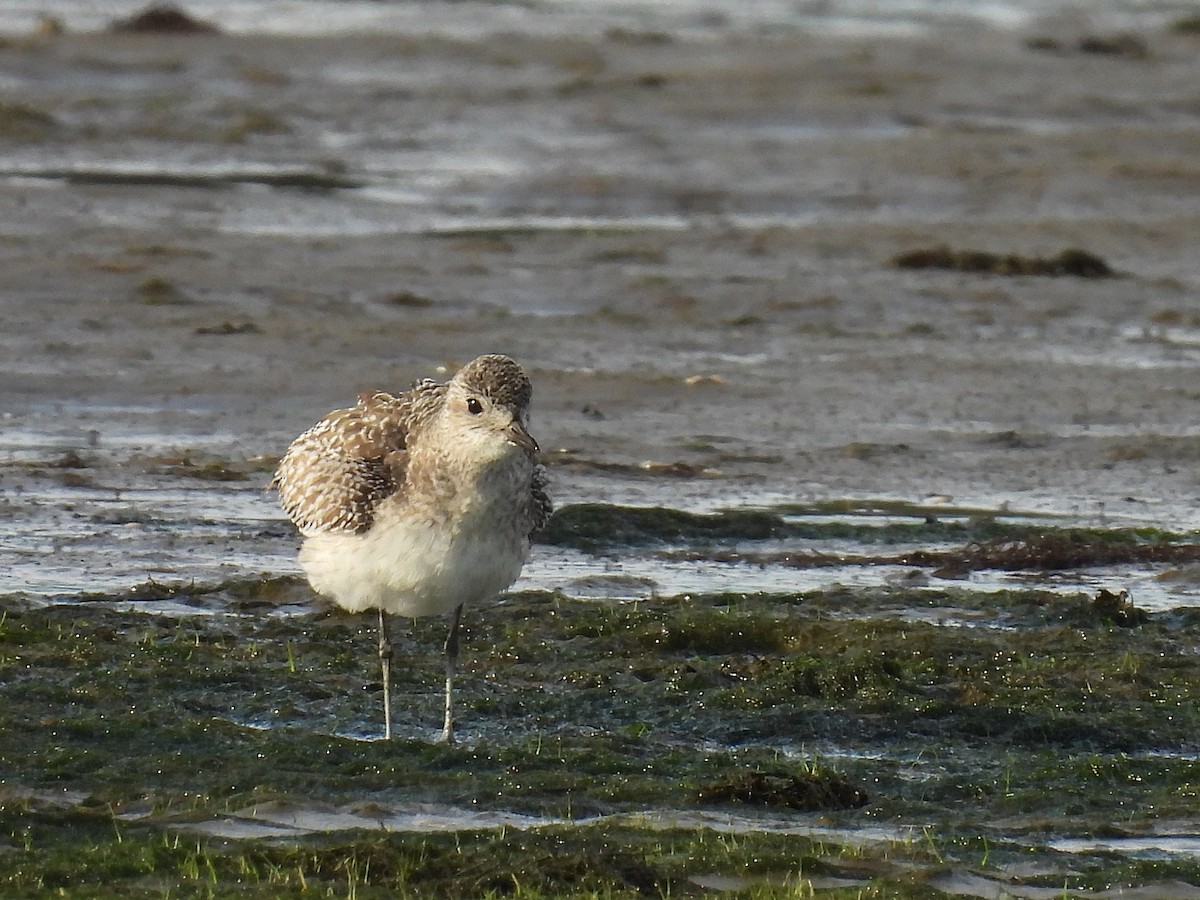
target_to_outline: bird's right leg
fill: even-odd
[[[454,677],[456,673],[457,661],[459,646],[459,628],[463,606],[461,604],[454,609],[451,627],[446,640],[444,648],[446,663],[445,697],[444,710],[444,723],[442,737],[442,742],[450,745],[453,741],[452,712],[452,693]]]
[[[391,664],[393,652],[388,629],[387,613],[380,607],[379,612],[379,656],[381,664],[383,691],[384,721],[385,728],[384,733],[385,740],[390,740],[392,736],[391,697]]]

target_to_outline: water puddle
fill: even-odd
[[[165,163],[158,157],[142,160],[100,160],[68,165],[57,165],[40,160],[36,163],[17,164],[10,160],[0,160],[0,178],[19,182],[25,180],[43,183],[137,187],[176,187],[210,189],[247,185],[308,190],[328,190],[360,187],[363,182],[318,169],[289,167],[278,163],[257,164],[225,160],[202,164],[195,163],[182,165]]]
[[[1148,859],[1178,857],[1200,857],[1200,834],[1158,834],[1146,836],[1114,837],[1099,838],[1087,837],[1054,838],[1047,842],[1047,846],[1060,852],[1079,855],[1101,853],[1113,853],[1128,857]]]
[[[413,804],[391,807],[368,803],[343,805],[303,804],[281,801],[267,801],[242,808],[225,817],[190,821],[185,817],[161,817],[139,813],[121,818],[168,825],[174,829],[230,839],[251,839],[293,837],[310,834],[360,830],[421,833],[467,831],[501,828],[523,829],[571,824],[570,820],[551,817],[530,816],[498,810],[492,811],[424,804]]]
[[[879,824],[845,827],[823,824],[819,815],[742,814],[705,810],[659,809],[573,818],[431,804],[387,804],[368,801],[342,805],[269,800],[244,806],[225,816],[195,819],[185,815],[157,815],[148,810],[131,810],[116,816],[123,821],[162,825],[176,831],[234,840],[290,840],[308,835],[361,831],[403,832],[420,834],[506,829],[526,830],[570,826],[585,828],[605,826],[665,831],[707,831],[730,836],[761,834],[794,835],[857,851],[884,850],[889,846],[909,849],[929,840],[928,826]],[[929,876],[929,884],[952,896],[1029,898],[1036,900],[1083,895],[1026,883],[1031,873],[1043,880],[1054,870],[1043,866],[1035,873],[1022,871],[1022,866],[1001,867],[982,873],[947,866]],[[1130,858],[1157,858],[1200,855],[1200,835],[1171,833],[1151,836],[1100,839],[1052,837],[1043,845],[1065,856],[1088,856],[1099,853],[1117,853]],[[715,872],[699,872],[688,879],[693,885],[711,890],[742,890],[780,878],[766,874],[746,876]],[[1151,886],[1130,893],[1129,889],[1085,892],[1088,897],[1119,897],[1200,898],[1200,888],[1180,884]],[[824,888],[862,884],[872,876],[847,859],[844,865],[829,860],[819,885]],[[1025,845],[1027,835],[994,838],[997,844]],[[1071,865],[1064,862],[1060,871],[1065,874]]]
[[[1075,898],[1090,898],[1132,900],[1195,900],[1200,897],[1200,889],[1180,882],[1154,883],[1132,888],[1124,887],[1095,890],[1076,890],[1060,887],[1047,887],[1023,884],[1015,880],[988,877],[970,872],[948,871],[933,875],[926,884],[949,895],[994,900],[1071,900]]]
[[[742,507],[751,526],[761,514],[796,537],[739,539],[739,515],[718,508],[704,516],[667,509],[662,515],[696,522],[697,536],[682,542],[650,530],[632,543],[582,519],[596,537],[577,547],[538,543],[515,590],[557,591],[583,599],[622,601],[711,593],[795,594],[842,589],[901,588],[928,592],[1033,590],[1068,595],[1127,590],[1138,607],[1155,612],[1200,604],[1200,563],[1103,565],[1034,572],[980,567],[944,571],[922,557],[969,543],[980,522],[994,529],[1144,528],[1163,520],[1164,510],[1148,507],[1137,515],[1073,515],[1051,507],[1021,511],[977,497],[969,505],[879,498],[843,498],[802,504],[777,497],[765,508]],[[186,436],[187,453],[172,450],[149,421],[124,430],[49,432],[12,423],[0,448],[0,499],[9,511],[0,529],[9,557],[0,590],[60,602],[104,592],[120,603],[122,593],[145,583],[212,585],[230,580],[300,574],[294,555],[299,541],[266,488],[270,463],[205,456],[228,451],[229,435]],[[207,600],[193,605],[175,595],[152,603],[140,596],[128,606],[170,616],[212,612]],[[985,615],[916,607],[904,613],[914,619],[959,625],[987,623]],[[655,507],[641,507],[645,526],[625,522],[618,506],[606,515],[619,530],[657,527]],[[679,500],[674,485],[641,484],[637,492],[644,502],[660,495]],[[731,531],[706,537],[706,528],[730,516]],[[118,410],[107,413],[137,422],[139,411]]]
[[[531,829],[572,825],[577,826],[612,825],[661,830],[707,829],[724,834],[772,833],[806,836],[854,847],[895,843],[910,844],[922,836],[920,826],[872,826],[856,828],[840,828],[817,824],[811,816],[742,815],[700,810],[651,810],[576,818],[525,815],[501,810],[486,810],[430,804],[406,804],[395,806],[373,803],[357,803],[344,805],[306,804],[272,800],[243,807],[224,817],[189,821],[187,816],[157,816],[142,810],[118,816],[126,820],[169,824],[173,828],[233,839],[252,839],[357,830],[375,830],[419,833],[465,831],[499,828]]]

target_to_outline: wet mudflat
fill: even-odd
[[[80,30],[7,38],[0,47],[7,94],[0,116],[2,328],[0,345],[0,891],[11,896],[624,896],[740,892],[753,896],[1200,896],[1197,462],[1200,458],[1197,43],[1187,31],[1157,20],[1108,43],[1072,16],[1005,31],[959,21],[881,37],[741,26],[738,21],[560,20],[552,9],[495,7],[473,31],[435,4],[421,30],[327,35],[232,33],[167,37]],[[490,350],[518,357],[536,382],[534,422],[560,507],[515,592],[469,612],[460,686],[461,744],[436,746],[442,621],[398,628],[397,741],[382,743],[372,623],[328,609],[296,578],[295,537],[263,487],[289,439],[366,388],[398,387]]]
[[[991,592],[894,587],[779,594],[716,594],[605,601],[545,592],[519,592],[476,610],[470,619],[460,694],[461,744],[438,746],[440,622],[420,622],[400,640],[400,740],[379,741],[380,692],[369,622],[306,605],[306,589],[292,579],[173,590],[153,589],[50,606],[9,603],[0,638],[4,707],[3,878],[15,895],[105,890],[263,895],[284,893],[587,896],[700,893],[709,882],[768,896],[820,887],[835,896],[932,896],[987,887],[997,895],[1049,896],[1121,885],[1195,883],[1196,735],[1200,677],[1195,661],[1196,610],[1155,613],[1132,626],[1089,598],[1028,589]],[[154,611],[166,600],[191,607],[190,616]]]

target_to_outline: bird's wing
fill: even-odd
[[[272,482],[288,515],[304,536],[321,533],[343,534],[363,533],[371,527],[378,504],[404,487],[408,458],[408,446],[414,431],[421,427],[445,389],[428,380],[399,395],[378,392],[361,395],[355,406],[334,411],[295,440],[281,460]]]

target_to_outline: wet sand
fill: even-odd
[[[1030,49],[1028,35],[963,27],[913,39],[735,38],[697,43],[653,32],[548,40],[511,35],[482,41],[81,35],[9,41],[2,54],[14,88],[0,157],[5,283],[0,389],[9,459],[36,464],[79,450],[102,491],[155,487],[138,458],[270,459],[315,418],[369,388],[401,387],[486,351],[510,352],[535,375],[537,431],[556,468],[555,493],[563,503],[596,498],[698,509],[837,497],[942,498],[958,504],[1195,527],[1200,314],[1197,310],[1195,40],[1165,32],[1146,36],[1147,58],[1076,52],[1071,32],[1058,32],[1058,50]],[[1120,277],[1102,279],[995,276],[892,268],[894,254],[935,245],[1043,256],[1078,247],[1104,258]],[[253,518],[278,520],[272,502],[235,483],[205,485],[213,521],[226,501]],[[6,496],[39,488],[34,472],[0,472]],[[695,478],[663,478],[635,466],[661,462]]]

